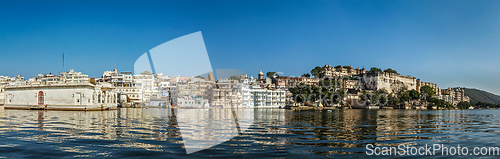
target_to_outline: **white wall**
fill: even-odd
[[[104,100],[104,95],[99,88],[88,87],[80,86],[73,86],[69,87],[67,86],[65,87],[28,87],[24,89],[12,88],[7,88],[5,91],[5,98],[6,96],[5,104],[20,105],[38,105],[38,94],[41,90],[44,94],[44,105],[100,105],[98,98],[98,94],[102,93],[101,100]],[[113,99],[116,94],[111,92],[107,94],[113,97],[108,99],[108,103],[113,103]]]

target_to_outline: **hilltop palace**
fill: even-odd
[[[365,103],[363,102],[359,102],[359,97],[363,91],[371,92],[377,90],[385,90],[390,94],[404,86],[408,90],[415,90],[419,92],[421,87],[427,85],[435,90],[434,98],[441,99],[454,105],[456,105],[460,102],[465,101],[470,102],[469,97],[465,96],[463,88],[454,88],[442,89],[435,84],[430,82],[423,82],[415,77],[401,75],[393,73],[379,72],[371,73],[364,68],[358,69],[360,68],[353,69],[352,66],[340,66],[333,67],[329,65],[323,65],[318,78],[300,77],[286,77],[282,76],[269,80],[272,82],[265,82],[271,84],[277,88],[285,88],[294,87],[301,83],[318,86],[321,79],[341,79],[345,94],[343,101],[349,105],[356,108],[368,108],[368,106],[358,103]],[[420,104],[412,104],[417,106]]]
[[[435,92],[434,97],[455,105],[463,101],[470,101],[462,88],[454,88],[442,89],[432,82],[424,82],[414,77],[384,72],[368,72],[364,67],[355,69],[351,66],[336,66],[324,65],[318,77],[313,78],[307,77],[295,77],[277,76],[264,78],[264,73],[260,70],[257,80],[245,74],[224,78],[214,79],[213,73],[209,72],[207,77],[177,76],[168,76],[160,73],[154,74],[147,72],[133,75],[132,72],[118,72],[116,67],[111,71],[104,71],[102,78],[90,78],[81,72],[77,72],[72,69],[68,72],[62,72],[57,75],[50,74],[40,75],[26,80],[21,76],[10,77],[0,76],[0,105],[4,105],[8,109],[49,109],[72,110],[96,110],[115,109],[121,106],[133,107],[144,106],[175,107],[212,107],[273,108],[282,107],[293,102],[293,97],[288,88],[302,84],[318,86],[321,79],[341,79],[345,96],[342,100],[343,106],[347,105],[354,108],[371,108],[367,105],[359,104],[360,96],[363,92],[370,92],[378,90],[385,90],[389,93],[396,92],[404,86],[408,90],[420,91],[421,86],[430,86]],[[410,101],[414,108],[419,106],[418,101]]]

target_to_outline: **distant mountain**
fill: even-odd
[[[465,95],[466,95],[470,98],[471,102],[472,103],[481,102],[485,102],[497,104],[500,104],[500,96],[494,94],[481,90],[473,89],[469,88],[465,88]]]

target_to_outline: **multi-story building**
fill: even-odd
[[[151,99],[159,99],[160,97],[160,92],[157,86],[157,85],[154,84],[155,80],[155,79],[154,75],[150,74],[141,73],[140,75],[133,75],[133,86],[137,87],[139,89],[138,92],[141,92],[140,98],[141,96],[140,102],[143,102],[148,101]]]
[[[212,102],[211,100],[212,107],[242,107],[243,103],[243,98],[242,87],[238,87],[238,80],[222,79],[220,79],[216,81],[212,87]]]
[[[10,80],[10,77],[6,76],[0,76],[0,85],[8,85]]]
[[[292,77],[284,76],[280,76],[272,79],[272,82],[276,87],[277,88],[287,89],[291,87],[296,87],[298,84],[303,83],[309,85],[318,85],[318,83],[320,80],[320,78],[299,77]]]
[[[441,92],[442,92],[440,87],[436,86],[438,85],[431,82],[421,82],[421,80],[419,79],[417,79],[417,85],[416,89],[419,93],[421,91],[420,88],[427,85],[428,86],[429,86],[434,89],[435,93],[434,97],[437,97],[439,100],[441,97]]]
[[[71,68],[69,72],[60,72],[59,74],[61,78],[62,82],[67,83],[82,83],[89,82],[89,78],[88,75],[82,74],[82,72],[77,72],[72,69]]]
[[[253,107],[258,108],[276,108],[285,106],[286,102],[286,91],[282,89],[263,89],[257,85],[253,85],[249,91],[249,92],[253,98]]]
[[[362,69],[356,68],[358,69],[353,69],[352,65],[348,66],[342,66],[340,65],[333,67],[329,65],[325,65],[323,66],[322,67],[323,70],[322,70],[319,75],[319,78],[331,78],[335,77],[352,76],[362,74],[367,72],[364,67]]]
[[[40,77],[41,81],[40,83],[43,85],[48,85],[52,84],[61,83],[63,82],[63,79],[59,76],[54,75],[50,73],[48,74],[43,75]]]
[[[465,101],[470,102],[470,98],[467,96],[466,96],[464,92],[465,92],[464,88],[457,87],[455,88],[450,88],[441,90],[442,94],[442,99],[447,102],[449,102],[454,105],[456,105],[461,102]]]
[[[24,109],[29,109],[34,107],[44,109],[78,110],[99,110],[109,108],[116,108],[117,102],[117,95],[115,89],[110,85],[93,85],[89,83],[54,83],[50,85],[33,85],[11,86],[4,87],[4,96],[5,108]]]
[[[401,85],[406,87],[409,90],[416,90],[417,88],[417,82],[415,77],[399,75],[397,74],[382,72],[377,72],[373,73],[366,73],[361,75],[362,81],[364,85],[364,88],[368,90],[376,90],[385,89],[388,93],[392,93],[395,86]]]
[[[134,82],[134,78],[132,74],[132,72],[122,72],[118,73],[116,67],[111,71],[105,71],[103,74],[102,78],[96,79],[94,80],[97,82],[103,84],[109,83],[115,87],[117,92],[119,96],[119,99],[121,103],[127,102],[136,103],[143,103],[142,83],[139,84]]]
[[[170,88],[171,86],[169,81],[165,81],[158,83],[158,85],[157,86],[160,92],[160,98],[164,99],[168,99],[169,93]]]
[[[207,80],[198,78],[193,78],[188,81],[183,82],[179,82],[170,85],[169,97],[170,101],[174,107],[209,107],[211,104],[212,92],[212,88],[214,81]]]

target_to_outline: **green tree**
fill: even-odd
[[[306,73],[301,76],[302,77],[308,77],[312,76],[308,73]]]
[[[234,75],[232,76],[230,76],[230,80],[240,80],[240,78],[238,76]]]
[[[298,103],[310,104],[317,101],[321,102],[323,106],[331,106],[334,104],[338,104],[344,96],[344,90],[341,89],[341,82],[338,80],[327,79],[329,80],[321,80],[318,86],[312,85],[308,85],[301,83],[295,87],[290,87],[289,90],[293,95],[294,101]]]
[[[203,79],[205,78],[200,75],[199,75],[194,78],[199,78]]]
[[[407,88],[406,85],[402,82],[394,82],[396,83],[392,83],[390,87],[392,91],[392,93],[391,94],[395,96],[397,98],[401,97],[406,90],[407,92]]]
[[[321,72],[322,71],[323,71],[322,67],[318,66],[317,66],[311,70],[311,75],[315,77],[319,77],[319,76]]]
[[[424,86],[423,85],[420,89],[420,91],[423,99],[424,97],[427,101],[428,100],[433,97],[436,93],[434,89],[431,87],[427,85]]]
[[[268,72],[267,71],[266,76],[270,78],[274,77],[274,76],[278,77],[280,76],[276,73],[278,72]]]
[[[420,93],[417,91],[413,89],[409,91],[410,98],[413,100],[420,99]]]
[[[401,99],[403,101],[407,101],[411,100],[410,91],[406,91],[402,94]]]
[[[387,105],[388,103],[389,94],[388,93],[385,89],[380,89],[376,91],[376,95],[378,99],[378,105],[383,106]]]
[[[384,70],[385,73],[389,73],[398,74],[399,76],[399,73],[397,71],[390,68],[388,68]]]
[[[400,104],[400,99],[394,96],[395,95],[390,95],[388,99],[388,104],[394,106],[399,106]]]
[[[458,103],[457,107],[460,109],[469,109],[470,105],[471,106],[469,102],[465,101],[461,101],[463,102]]]
[[[372,67],[369,72],[371,73],[382,72],[382,70],[381,69],[376,67]]]

